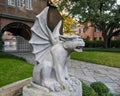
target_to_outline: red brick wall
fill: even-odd
[[[17,20],[10,19],[2,18],[1,19],[1,23],[2,21],[1,25],[1,29],[7,25],[14,22],[21,22],[21,21]],[[23,21],[22,22],[23,23],[29,26],[30,27],[34,24],[31,22],[27,22]]]
[[[90,28],[89,26],[85,32],[80,32],[81,28],[84,28],[84,26],[81,27],[78,27],[77,31],[79,32],[77,32],[82,38],[92,40],[101,40],[99,39],[103,40],[102,34],[103,33],[99,31],[95,32],[95,28],[91,26]]]

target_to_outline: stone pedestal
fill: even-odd
[[[54,92],[50,91],[50,92],[46,90],[45,91],[46,87],[45,89],[41,86],[41,88],[39,88],[39,89],[31,84],[30,84],[26,86],[24,86],[23,91],[23,96],[82,96],[82,85],[80,81],[76,79],[74,79],[78,82],[73,82],[73,80],[72,80],[69,82],[71,86],[71,90],[63,90],[59,92]]]

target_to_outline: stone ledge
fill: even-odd
[[[22,80],[8,85],[7,85],[0,88],[0,96],[15,96],[16,93],[20,91],[23,87],[24,86],[28,84],[31,80],[33,78],[29,78]]]

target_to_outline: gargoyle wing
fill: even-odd
[[[32,36],[29,42],[30,43],[32,44],[33,48],[33,54],[35,54],[35,57],[36,61],[40,62],[44,57],[45,59],[45,57],[49,52],[51,47],[57,42],[56,37],[59,37],[60,34],[59,33],[60,28],[62,23],[62,21],[60,21],[54,29],[52,33],[51,30],[48,28],[47,23],[47,16],[49,8],[50,7],[46,7],[41,13],[36,16],[36,19],[34,24],[31,29],[33,32],[32,31]]]

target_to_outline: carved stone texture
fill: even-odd
[[[77,79],[73,77],[72,77],[68,80],[69,82],[72,87],[70,91],[68,90],[63,90],[59,92],[50,92],[41,86],[42,87],[38,88],[35,87],[31,84],[28,85],[23,88],[23,96],[82,96],[82,87],[81,82]]]

